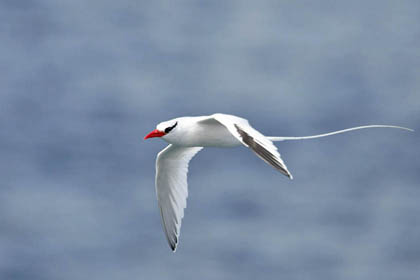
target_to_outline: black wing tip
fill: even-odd
[[[175,254],[177,247],[178,239],[175,235],[175,239],[174,242],[169,242],[169,245],[173,253],[174,252]]]
[[[293,180],[294,179],[292,174],[286,169],[285,169],[275,168],[284,175],[286,176],[291,180]]]

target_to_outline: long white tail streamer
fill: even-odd
[[[363,129],[368,128],[393,128],[405,130],[413,132],[415,130],[408,128],[399,126],[387,125],[365,125],[367,126],[362,126],[354,127],[336,131],[331,132],[317,135],[306,136],[296,137],[268,136],[267,138],[272,141],[281,141],[294,140],[298,140],[311,139],[324,137],[347,132],[355,130]]]

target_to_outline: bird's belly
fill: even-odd
[[[187,146],[214,147],[233,147],[241,145],[241,142],[236,138],[223,126],[220,125],[208,127],[210,126],[203,126],[197,127],[189,133],[185,134],[182,140],[182,145]]]
[[[241,145],[241,144],[235,137],[230,134],[228,136],[227,134],[225,138],[214,137],[210,136],[205,138],[200,138],[196,139],[190,143],[192,146],[211,147],[233,147]]]

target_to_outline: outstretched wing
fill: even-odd
[[[162,219],[163,228],[168,242],[172,250],[175,251],[177,246],[179,234],[180,234],[181,221],[184,215],[184,208],[186,208],[186,201],[188,194],[187,177],[189,161],[193,158],[194,155],[202,149],[202,147],[181,147],[170,144],[158,154],[156,162],[156,190],[158,202]]]
[[[288,170],[285,164],[281,158],[276,146],[266,137],[258,131],[251,126],[246,119],[240,118],[232,115],[220,114],[214,114],[207,119],[201,120],[204,122],[213,119],[217,121],[228,129],[229,132],[235,137],[244,145],[249,148],[259,157],[282,173],[287,176],[291,179],[293,178],[291,174]]]

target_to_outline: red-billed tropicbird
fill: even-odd
[[[355,127],[318,135],[299,137],[269,137],[265,136],[251,126],[247,120],[236,116],[218,113],[208,116],[182,117],[159,123],[155,130],[146,135],[144,139],[160,137],[170,144],[158,154],[156,162],[156,190],[164,231],[168,242],[172,250],[176,250],[180,233],[181,221],[184,215],[184,208],[186,208],[186,200],[188,195],[187,180],[188,165],[193,156],[205,147],[232,147],[244,145],[249,148],[260,158],[291,179],[293,178],[272,141],[309,139],[323,137],[359,129],[379,127],[403,129],[413,131],[409,128],[387,125],[371,125]]]

